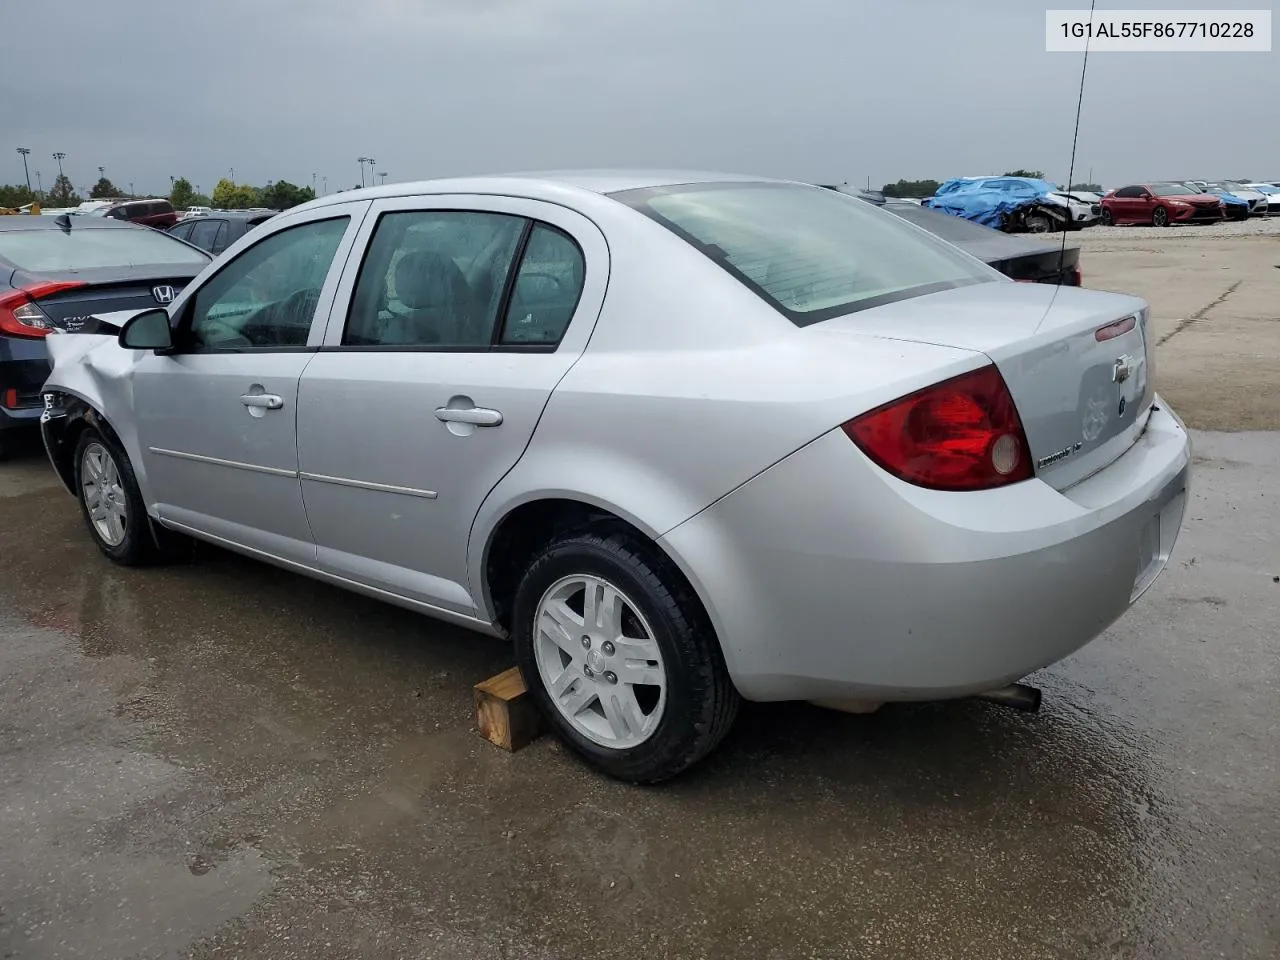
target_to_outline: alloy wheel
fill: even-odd
[[[118,467],[113,456],[102,444],[95,441],[86,445],[81,456],[81,474],[82,496],[92,524],[98,536],[110,547],[118,547],[125,540],[128,520],[128,503]]]
[[[634,602],[619,588],[599,576],[580,574],[562,578],[545,590],[536,610],[533,642],[535,661],[547,696],[575,731],[600,746],[622,751],[646,741],[657,729],[666,705],[667,678],[661,650],[653,632]]]

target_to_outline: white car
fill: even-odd
[[[1269,183],[1247,183],[1245,187],[1263,194],[1267,201],[1266,211],[1268,215],[1280,215],[1280,186]]]
[[[1063,191],[1048,194],[1049,198],[1067,207],[1070,212],[1070,220],[1069,229],[1078,229],[1095,225],[1098,221],[1101,213],[1100,198],[1093,194]]]
[[[1233,181],[1208,182],[1208,189],[1220,188],[1249,203],[1250,211],[1250,216],[1265,216],[1268,212],[1268,200],[1267,195],[1242,182]]]

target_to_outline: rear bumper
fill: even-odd
[[[839,430],[825,436],[770,469],[662,538],[706,602],[735,682],[745,697],[757,700],[828,699],[920,700],[961,696],[997,687],[1061,659],[1093,639],[1127,610],[1162,570],[1177,538],[1185,509],[1190,457],[1189,438],[1178,419],[1160,401],[1142,438],[1112,466],[1063,493],[1036,479],[1001,490],[962,494],[928,491],[899,482],[875,469]]]
[[[42,387],[50,372],[44,340],[0,336],[0,431],[36,426],[43,411]]]

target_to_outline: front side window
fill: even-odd
[[[799,326],[887,303],[972,284],[1002,280],[995,271],[935,237],[866,202],[821,188],[799,185],[748,182],[744,183],[709,183],[624,191],[611,196],[654,218],[732,274]]]
[[[448,349],[489,348],[514,255],[528,223],[521,217],[495,213],[464,211],[404,211],[384,214],[377,224],[355,286],[342,343],[348,346],[389,346]]]
[[[238,256],[194,295],[186,341],[194,349],[238,349],[304,346],[307,341],[319,295],[350,218],[342,217],[303,224],[274,233]]]

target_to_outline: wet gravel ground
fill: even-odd
[[[748,707],[724,747],[687,776],[657,789],[635,789],[596,777],[547,737],[511,756],[477,738],[469,686],[508,664],[503,645],[211,549],[192,565],[140,572],[111,567],[91,546],[72,501],[56,489],[36,454],[0,469],[0,958],[636,958],[1218,958],[1272,960],[1280,954],[1280,662],[1277,637],[1280,434],[1196,434],[1198,474],[1184,532],[1168,570],[1136,608],[1089,648],[1034,678],[1046,691],[1044,711],[1034,718],[976,701],[892,707],[870,716],[849,716],[800,705]]]

